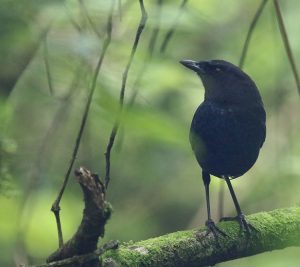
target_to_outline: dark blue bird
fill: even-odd
[[[211,218],[209,193],[210,175],[225,179],[231,194],[237,213],[237,219],[242,229],[249,233],[252,227],[247,221],[240,207],[233,189],[231,183],[230,179],[236,178],[244,174],[253,166],[257,159],[266,136],[266,115],[260,94],[254,82],[249,76],[236,66],[228,62],[222,60],[200,61],[184,60],[179,63],[196,72],[201,79],[204,86],[205,92],[204,100],[197,109],[192,120],[190,132],[190,142],[197,160],[202,169],[202,175],[206,191],[206,195],[208,218],[206,222],[209,232],[211,232],[216,236],[218,233],[225,234],[217,228]]]

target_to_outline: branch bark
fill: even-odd
[[[88,170],[82,167],[77,171],[75,173],[76,177],[82,189],[84,197],[85,206],[81,223],[77,231],[72,238],[61,247],[48,258],[46,262],[50,263],[56,261],[62,260],[76,256],[94,252],[97,247],[98,238],[104,236],[104,227],[111,214],[111,207],[109,203],[105,201],[105,189],[103,184],[100,180],[97,175],[93,174]],[[86,262],[78,264],[78,261],[74,264],[66,264],[60,266],[78,267],[76,266],[87,267],[99,267],[99,260],[91,257],[88,257]]]
[[[192,267],[211,266],[221,262],[236,259],[274,250],[281,249],[292,246],[300,246],[300,206],[283,209],[278,209],[273,211],[254,214],[247,217],[251,223],[258,230],[251,233],[249,237],[245,234],[241,233],[238,223],[234,222],[221,222],[217,226],[229,236],[219,238],[218,241],[211,235],[205,236],[206,232],[205,228],[177,232],[151,239],[134,243],[129,243],[121,245],[117,250],[107,252],[103,257],[103,267],[168,267],[180,267],[187,266]]]

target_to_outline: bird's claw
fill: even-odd
[[[239,224],[242,231],[248,233],[246,234],[251,234],[252,231],[258,231],[252,224],[248,222],[244,214],[240,214],[234,217],[224,217],[219,220],[222,221],[229,221],[236,220]]]
[[[215,224],[213,220],[209,219],[208,219],[205,224],[207,227],[207,231],[205,236],[209,235],[211,233],[213,234],[216,239],[217,239],[219,235],[221,235],[225,237],[227,236],[227,234],[218,228]]]

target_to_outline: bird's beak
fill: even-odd
[[[198,62],[191,60],[181,60],[180,63],[186,67],[196,72],[201,72],[202,70],[203,69],[199,66]]]

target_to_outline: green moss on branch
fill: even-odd
[[[253,231],[250,237],[241,232],[237,222],[221,222],[217,226],[229,236],[219,238],[218,243],[212,235],[205,236],[206,232],[205,228],[201,228],[187,231],[182,231],[134,243],[122,244],[119,249],[107,252],[103,258],[103,267],[110,267],[114,266],[123,267],[180,267],[187,266],[191,267],[210,266],[217,263],[253,255],[265,252],[292,246],[300,246],[300,207],[291,207],[293,208],[279,209],[268,212],[262,212],[247,216],[247,218],[258,231]]]

